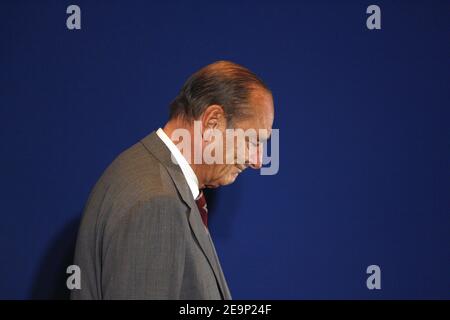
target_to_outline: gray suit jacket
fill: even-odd
[[[74,263],[81,268],[81,289],[72,291],[71,299],[232,299],[212,241],[202,222],[198,209],[179,166],[172,162],[170,152],[154,131],[151,134],[119,155],[105,171],[93,189],[85,207],[78,235]]]

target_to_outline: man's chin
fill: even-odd
[[[221,185],[228,185],[234,183],[236,179],[238,176],[238,174],[233,174],[229,176],[228,179]]]
[[[218,187],[223,186],[229,185],[235,182],[236,178],[238,177],[238,173],[234,174],[230,174],[226,179],[223,179],[216,182],[218,183],[212,184],[206,184],[204,187],[213,189]]]
[[[206,183],[205,188],[214,189],[220,186],[217,184],[207,184]]]

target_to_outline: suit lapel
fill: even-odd
[[[201,219],[197,206],[184,176],[179,166],[171,161],[171,154],[169,150],[166,146],[156,134],[157,133],[153,132],[141,140],[141,141],[148,151],[158,159],[167,170],[173,181],[182,199],[190,209],[190,213],[188,218],[190,227],[201,249],[208,261],[213,271],[223,298],[229,297],[229,291],[224,279],[222,270],[221,270],[215,250]]]

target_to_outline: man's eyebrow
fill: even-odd
[[[248,143],[250,140],[250,138],[253,138],[252,139],[256,137],[256,140],[258,143],[268,141],[266,140],[270,139],[271,133],[272,130],[262,129],[260,129],[265,131],[263,132],[268,132],[269,134],[267,136],[261,137],[259,129],[256,134],[251,136],[245,135],[245,139]]]
[[[260,136],[258,133],[258,141],[260,140],[264,142],[265,141],[266,141],[270,138],[271,134],[271,131],[273,130],[269,130],[265,129],[265,132],[268,132],[268,135],[263,137],[264,138],[260,138]]]

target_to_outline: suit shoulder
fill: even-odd
[[[121,153],[109,166],[99,180],[98,184],[109,193],[116,203],[125,202],[129,202],[134,203],[138,201],[144,202],[152,200],[153,198],[164,197],[176,194],[172,181],[165,167],[140,143],[137,143]]]

